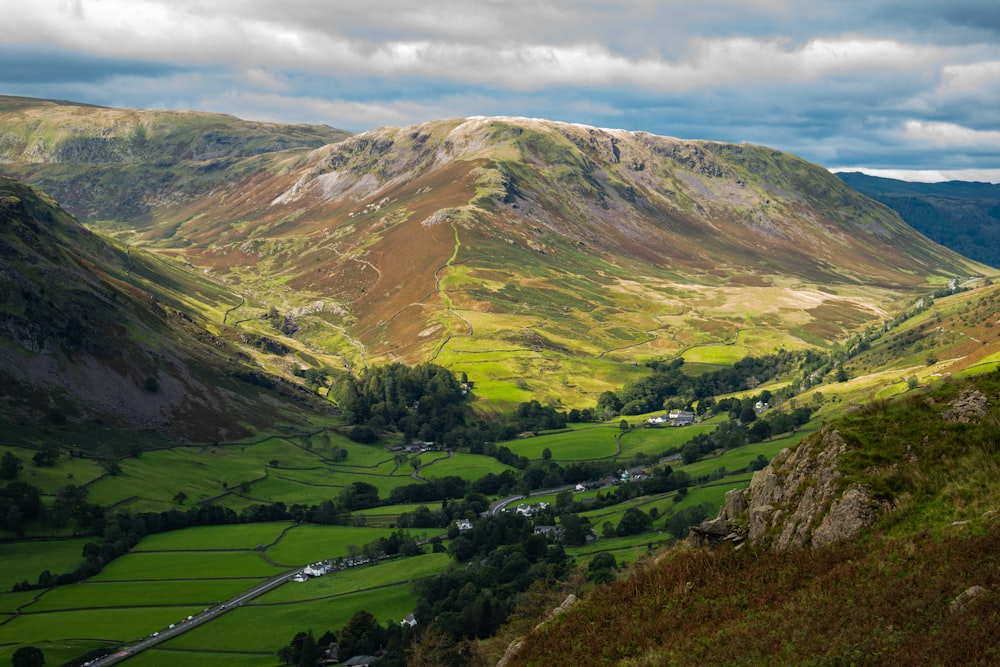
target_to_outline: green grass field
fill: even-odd
[[[620,433],[618,426],[594,426],[589,428],[543,435],[502,443],[516,454],[535,460],[542,459],[544,449],[549,449],[552,455],[552,460],[559,462],[567,462],[615,457],[618,451],[617,437]]]
[[[260,554],[250,551],[190,551],[186,552],[139,552],[129,553],[109,563],[93,580],[98,581],[122,581],[187,579],[266,578],[281,573],[285,568],[273,566],[263,559]]]
[[[42,571],[47,569],[54,575],[72,572],[83,562],[82,551],[84,544],[93,540],[84,538],[61,540],[50,540],[31,542],[0,543],[0,589],[7,592],[16,584],[26,580],[33,585]]]
[[[448,476],[458,476],[471,481],[475,481],[490,473],[499,474],[507,470],[514,470],[509,466],[505,465],[491,457],[480,455],[457,452],[452,456],[437,459],[434,463],[421,468],[419,473],[422,478],[429,479],[436,477],[441,478]]]
[[[318,636],[327,630],[340,630],[359,609],[367,609],[381,624],[391,620],[398,621],[414,609],[415,599],[407,582],[379,588],[349,593],[333,598],[273,605],[250,604],[239,607],[205,625],[194,629],[164,644],[165,648],[207,649],[218,651],[276,651],[290,642],[297,632],[310,629]],[[238,658],[226,656],[225,664],[238,664]]]
[[[294,524],[288,522],[275,522],[271,523],[255,523],[214,526],[198,526],[146,536],[131,552],[158,551],[193,551],[239,549],[253,550],[257,545],[267,545],[276,541],[286,529]]]
[[[352,545],[359,548],[380,538],[388,536],[393,530],[386,528],[354,527],[348,526],[327,526],[312,524],[301,524],[287,531],[278,543],[266,550],[267,556],[276,562],[286,564],[292,567],[305,565],[326,559],[333,559],[348,555],[348,547]],[[421,529],[417,534],[428,533],[432,535],[443,533],[443,530]]]
[[[190,605],[204,607],[217,604],[243,591],[252,583],[244,579],[186,581],[175,580],[130,582],[106,582],[94,581],[57,587],[44,592],[36,602],[26,607],[23,611],[32,612],[112,607],[132,607]]]
[[[627,458],[640,453],[647,454],[660,454],[672,448],[678,448],[696,436],[703,433],[710,433],[716,429],[722,418],[717,418],[706,422],[683,427],[636,428],[622,434],[621,441],[622,452],[620,457]]]
[[[218,667],[222,664],[243,667],[273,667],[278,663],[272,651],[266,651],[259,654],[252,654],[245,652],[221,654],[213,650],[206,651],[154,648],[129,659],[129,667],[176,667],[180,665],[187,667]]]
[[[253,605],[263,605],[302,601],[341,596],[362,589],[374,589],[382,586],[409,582],[441,572],[448,567],[450,560],[447,554],[440,553],[382,561],[375,564],[334,572],[323,577],[310,579],[302,583],[293,582],[282,586],[256,599]]]

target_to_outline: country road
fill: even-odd
[[[216,606],[208,608],[203,612],[193,616],[121,649],[113,654],[95,660],[89,663],[89,667],[101,667],[120,663],[135,655],[160,643],[173,638],[189,630],[215,619],[246,601],[254,598],[285,583],[302,568],[295,568],[270,579]]]

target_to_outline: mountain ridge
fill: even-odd
[[[359,368],[375,362],[433,360],[453,370],[477,373],[484,396],[507,403],[532,398],[564,405],[584,405],[636,373],[627,365],[667,357],[735,359],[780,348],[821,348],[948,281],[989,271],[915,234],[893,212],[856,193],[824,169],[767,147],[687,140],[534,119],[476,117],[428,122],[404,128],[380,128],[322,145],[193,163],[109,165],[81,170],[76,164],[32,165],[5,163],[0,168],[75,197],[74,210],[91,211],[91,224],[168,257],[188,262],[245,299],[232,318],[255,333],[268,333],[254,324],[272,307],[295,320],[296,333],[284,342],[298,351],[272,363],[270,370],[290,378],[302,365]],[[122,192],[109,207],[105,179]],[[0,133],[11,121],[0,113]]]

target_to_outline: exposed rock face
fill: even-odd
[[[769,543],[775,551],[811,546],[818,547],[852,538],[876,521],[879,507],[867,489],[858,485],[844,486],[837,459],[847,450],[847,444],[837,430],[828,430],[819,438],[805,441],[794,451],[784,450],[765,468],[755,473],[748,488],[729,492],[718,517],[704,522],[692,530],[691,539],[696,544],[709,544],[724,539],[735,541],[748,539],[753,543]]]

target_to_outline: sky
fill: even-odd
[[[436,119],[499,115],[534,117],[685,138],[761,144],[793,153],[834,170],[855,170],[909,180],[975,180],[1000,182],[1000,7],[991,0],[280,0],[0,0],[0,94],[60,99],[115,107],[200,110],[233,114],[249,120],[325,124],[357,132],[381,126],[403,126]]]

